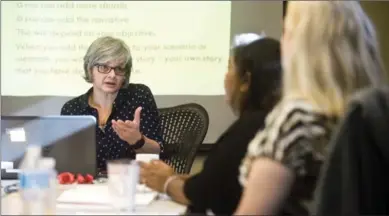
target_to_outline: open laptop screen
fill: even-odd
[[[38,145],[42,147],[44,156],[54,157],[59,165],[59,169],[69,169],[65,167],[65,163],[72,164],[76,159],[80,163],[84,163],[95,164],[96,156],[95,136],[96,124],[96,119],[91,116],[1,116],[1,151],[2,161],[14,161],[13,167],[17,168],[25,152],[28,145]],[[70,169],[74,169],[74,165],[68,165]]]

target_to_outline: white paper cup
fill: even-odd
[[[152,160],[159,160],[159,154],[150,154],[143,153],[139,154],[136,154],[136,160],[139,161],[143,162],[148,163]]]

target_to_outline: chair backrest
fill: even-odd
[[[174,168],[175,172],[179,174],[189,174],[197,152],[204,139],[208,129],[209,123],[209,117],[205,108],[198,104],[192,103],[172,107],[162,108],[159,109],[160,119],[164,142],[164,153],[161,157],[161,159]]]

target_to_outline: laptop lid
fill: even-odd
[[[1,153],[3,161],[14,161],[14,167],[18,167],[28,145],[40,145],[43,149],[43,155],[47,157],[52,157],[56,159],[56,168],[58,172],[69,172],[85,174],[89,173],[95,176],[97,167],[96,162],[96,144],[95,140],[96,126],[96,119],[92,116],[1,116]]]

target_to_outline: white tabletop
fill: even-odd
[[[147,215],[179,215],[184,213],[187,207],[172,201],[167,196],[160,196],[150,204],[146,206],[137,206],[134,213],[122,213],[127,215],[131,214],[138,215],[142,214]],[[96,215],[121,214],[113,209],[107,207],[82,205],[70,204],[57,203],[57,215]],[[19,214],[21,209],[21,202],[19,193],[14,193],[2,197],[1,208],[1,214]],[[1,183],[2,187],[15,183],[16,181],[2,180]]]

